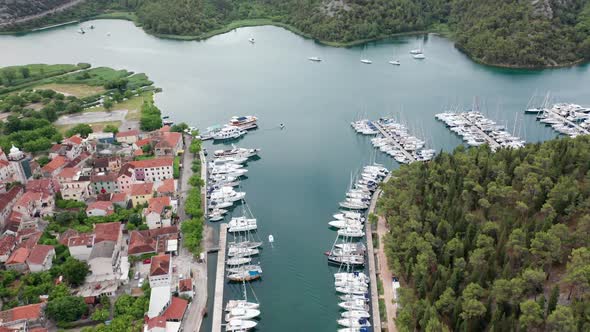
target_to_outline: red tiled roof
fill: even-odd
[[[4,255],[8,254],[12,251],[16,244],[16,237],[12,235],[6,235],[0,238],[0,255]]]
[[[61,234],[60,235],[58,239],[59,243],[67,246],[69,242],[70,238],[72,238],[78,236],[79,233],[75,230],[71,229],[67,229],[66,231]]]
[[[29,249],[29,250],[33,248],[38,242],[42,235],[42,232],[38,231],[35,229],[24,229],[26,230],[22,230],[17,233],[17,242],[19,242],[19,248],[23,247]]]
[[[139,140],[133,144],[137,145],[136,146],[140,148],[146,145],[151,143],[152,139],[153,138],[146,138]]]
[[[179,291],[181,292],[192,291],[192,281],[189,277],[189,279],[184,279],[179,281]]]
[[[111,200],[114,203],[123,202],[127,202],[128,198],[126,193],[116,193],[112,195]]]
[[[114,207],[112,202],[108,201],[96,201],[94,202],[89,204],[87,208],[86,207],[86,212],[87,212],[94,209],[102,210],[107,212],[107,215],[110,214],[114,213]]]
[[[165,317],[161,316],[157,316],[150,319],[148,319],[147,324],[148,330],[150,330],[156,328],[165,328],[166,326],[166,321]]]
[[[52,179],[46,178],[44,179],[33,179],[28,181],[26,185],[26,191],[43,192],[51,194],[55,193],[54,192],[53,188],[54,188],[53,184]]]
[[[175,180],[173,179],[165,179],[162,183],[157,189],[157,192],[160,193],[174,193],[176,190]]]
[[[171,128],[169,125],[165,125],[158,130],[160,132],[170,132]]]
[[[95,243],[99,243],[103,241],[115,241],[115,242],[119,239],[121,224],[120,222],[112,222],[110,223],[105,223],[95,224],[94,228],[95,238]]]
[[[94,234],[83,233],[69,238],[67,244],[68,247],[85,246],[91,246],[94,242]]]
[[[58,143],[57,143],[53,145],[50,149],[51,152],[57,152],[61,149],[63,145]]]
[[[133,151],[133,155],[136,156],[140,156],[144,155],[143,150],[141,149],[137,149]]]
[[[188,305],[188,301],[184,299],[177,297],[172,297],[170,305],[166,309],[162,314],[167,320],[180,321],[183,317],[185,312]]]
[[[11,164],[7,161],[2,159],[0,159],[0,167],[5,167],[10,165]]]
[[[167,157],[160,157],[162,158],[148,159],[130,162],[131,164],[137,168],[145,168],[164,167],[168,167],[166,166],[172,167],[173,163],[173,158]]]
[[[95,183],[98,182],[115,182],[117,179],[117,174],[113,173],[108,173],[110,174],[98,175],[92,175],[91,178],[91,182]]]
[[[182,138],[182,134],[175,132],[166,132],[162,134],[162,135],[159,142],[156,144],[156,148],[167,147],[171,147],[169,148],[175,147]]]
[[[16,206],[21,206],[25,207],[29,205],[32,202],[41,200],[44,194],[45,193],[39,192],[33,192],[27,191],[20,197],[16,203]]]
[[[163,212],[165,207],[171,205],[170,201],[170,197],[166,196],[162,197],[149,198],[148,202],[148,206],[145,210],[144,213],[145,215],[149,214],[153,212],[159,214]]]
[[[60,173],[56,176],[63,178],[72,178],[77,175],[78,171],[79,173],[79,168],[75,167],[64,167]]]
[[[131,194],[132,196],[145,195],[151,195],[153,192],[153,183],[149,182],[148,183],[144,183],[132,184],[131,187]]]
[[[22,187],[18,186],[14,186],[16,187],[11,188],[8,192],[0,194],[0,211],[3,211],[9,204],[15,200],[17,196],[21,193],[22,189]]]
[[[8,259],[5,264],[7,265],[12,264],[20,264],[25,263],[26,260],[29,255],[29,251],[26,247],[22,247],[12,252],[12,253]]]
[[[135,254],[154,252],[156,251],[156,241],[148,235],[138,231],[132,231],[130,235],[128,250],[128,253],[132,255]]]
[[[140,132],[138,131],[140,130],[128,130],[130,131],[126,131],[118,132],[116,135],[117,138],[121,137],[138,136]]]
[[[54,250],[54,247],[50,245],[39,245],[39,244],[34,246],[29,255],[26,261],[27,261],[28,264],[43,264],[48,254],[53,250]]]
[[[150,269],[150,276],[155,276],[164,275],[168,274],[170,266],[170,258],[168,255],[162,254],[152,257]]]
[[[63,156],[56,156],[56,157],[42,168],[43,173],[44,172],[51,173],[58,169],[67,163],[67,159]]]
[[[82,143],[83,139],[78,135],[75,135],[69,138],[65,139],[65,141],[70,142],[74,144],[79,145]]]
[[[42,309],[43,303],[34,304],[17,307],[4,311],[0,311],[0,319],[3,323],[7,323],[16,321],[21,320],[26,320],[31,321],[38,320],[42,315]]]

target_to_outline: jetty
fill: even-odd
[[[416,159],[413,154],[409,153],[389,132],[385,130],[383,126],[379,123],[378,122],[374,122],[373,124],[381,134],[384,137],[391,141],[396,148],[404,155],[407,160],[411,163],[416,161]]]
[[[549,106],[540,108],[525,110],[525,113],[533,113],[533,109],[537,111],[537,120],[552,127],[556,131],[562,134],[574,137],[581,135],[586,135],[590,134],[590,108],[585,107],[575,104],[559,103],[561,104],[555,104],[550,107]]]
[[[214,296],[212,327],[212,332],[222,332],[223,312],[223,296],[225,280],[225,260],[226,252],[227,230],[227,224],[220,224],[219,245],[219,249],[216,272],[216,276]]]
[[[465,115],[465,114],[462,113],[458,115],[471,125],[481,137],[485,139],[485,140],[492,149],[493,150],[495,150],[500,147],[500,144],[493,139],[485,132],[484,132],[480,126]]]

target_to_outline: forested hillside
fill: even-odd
[[[382,38],[399,33],[418,31],[445,31],[456,40],[457,47],[476,60],[485,63],[507,66],[534,67],[564,65],[590,59],[590,0],[87,0],[74,9],[45,18],[41,21],[5,28],[17,30],[74,18],[86,18],[109,11],[126,11],[137,15],[132,17],[148,31],[159,35],[204,37],[215,31],[221,32],[233,22],[241,24],[252,24],[252,19],[265,19],[289,27],[319,40],[343,45],[359,41]],[[50,3],[59,0],[45,0]]]
[[[538,144],[530,144],[520,150],[501,150],[493,154],[485,147],[466,149],[460,146],[451,154],[443,153],[430,163],[416,163],[393,172],[394,178],[384,185],[384,194],[378,203],[380,210],[386,217],[391,230],[385,240],[389,263],[403,281],[397,323],[399,331],[444,331],[590,331],[590,137],[585,136],[574,139],[565,138]]]

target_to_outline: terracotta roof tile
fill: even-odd
[[[172,167],[173,163],[173,158],[167,157],[160,157],[162,158],[148,159],[136,161],[132,161],[131,164],[137,168],[144,168],[165,167]]]
[[[147,324],[148,331],[149,330],[156,328],[161,328],[165,329],[166,327],[166,321],[165,317],[161,316],[157,316],[150,319],[148,319]]]
[[[188,305],[188,301],[184,299],[177,297],[172,297],[170,305],[166,309],[162,314],[168,322],[170,320],[175,321],[181,321]]]
[[[14,186],[16,187],[11,188],[8,192],[0,194],[0,211],[2,211],[12,202],[13,202],[22,191],[22,187],[18,186]]]
[[[151,195],[153,192],[153,183],[149,182],[145,183],[141,183],[133,184],[131,186],[131,194],[132,196],[145,195]]]
[[[117,138],[121,137],[138,136],[140,132],[139,130],[128,130],[130,131],[126,131],[118,132],[116,135]]]
[[[157,192],[160,193],[174,193],[176,190],[176,183],[174,179],[165,179],[162,183],[157,189]]]
[[[91,203],[87,206],[86,211],[88,214],[88,211],[95,209],[102,210],[107,212],[107,215],[110,214],[114,213],[114,207],[112,202],[110,201],[96,201],[92,203]]]
[[[78,236],[79,233],[75,230],[71,229],[68,229],[59,236],[58,240],[60,244],[65,245],[67,246],[69,242],[70,238]]]
[[[56,170],[63,166],[67,163],[67,159],[63,156],[56,156],[56,157],[42,168],[42,172],[52,173]]]
[[[54,187],[52,179],[48,178],[44,178],[46,179],[33,179],[28,181],[26,185],[26,191],[43,192],[51,194],[55,193],[54,192]]]
[[[126,202],[127,202],[128,198],[127,194],[125,193],[116,193],[112,195],[111,200],[113,203]]]
[[[165,275],[169,273],[170,265],[170,256],[163,254],[152,257],[150,269],[150,276],[154,276]]]
[[[37,303],[39,304],[34,304],[17,307],[4,311],[0,312],[0,319],[3,323],[7,323],[16,321],[21,320],[26,320],[31,321],[38,320],[42,315],[42,309],[43,303]]]
[[[63,140],[69,143],[73,143],[74,144],[79,145],[81,144],[83,140],[80,136],[81,135],[75,135]]]
[[[179,281],[179,291],[181,292],[192,291],[192,281],[189,277],[189,279],[183,279]]]
[[[154,213],[161,214],[164,210],[166,206],[170,206],[171,205],[170,201],[170,197],[166,196],[164,197],[160,197],[150,198],[148,201],[148,206],[145,210],[144,213],[145,215],[149,214],[153,212]]]
[[[60,173],[56,176],[63,178],[70,179],[77,175],[80,170],[76,167],[64,167]]]
[[[95,224],[94,228],[95,238],[95,243],[99,243],[103,241],[112,241],[117,242],[119,238],[121,226],[121,222],[112,222],[110,223],[105,223]]]
[[[5,235],[0,238],[0,255],[5,255],[10,253],[16,245],[16,237],[12,235]]]
[[[29,255],[26,261],[27,261],[28,264],[43,264],[43,263],[48,255],[53,249],[54,251],[54,247],[50,245],[39,245],[39,244],[34,246]]]
[[[140,148],[151,143],[152,139],[153,138],[145,138],[140,140],[139,140],[133,144],[137,145],[136,146]]]
[[[29,255],[29,251],[26,247],[22,247],[12,252],[12,253],[8,259],[5,264],[7,265],[14,264],[20,264],[25,263],[27,258]]]
[[[85,246],[89,247],[93,245],[94,241],[94,234],[83,233],[78,235],[70,237],[68,240],[67,245],[68,247]]]

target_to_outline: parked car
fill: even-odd
[[[151,258],[146,258],[148,259],[143,260],[143,264],[150,264],[151,262]]]
[[[135,280],[138,280],[139,278],[139,274],[140,276],[139,271],[136,271],[134,277]]]
[[[142,287],[144,280],[144,278],[140,278],[138,282],[138,287]]]

